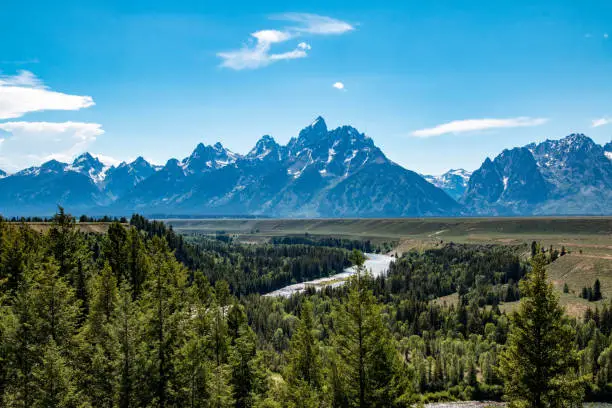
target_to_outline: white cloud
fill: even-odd
[[[612,119],[607,117],[603,117],[603,118],[596,119],[592,121],[591,127],[594,128],[606,125],[612,123]]]
[[[267,43],[271,44],[274,43],[278,43],[286,41],[291,38],[290,34],[286,32],[275,30],[263,30],[250,34],[255,38],[262,43]]]
[[[304,42],[300,42],[297,47],[303,50],[311,50],[312,47],[308,43]]]
[[[256,38],[256,42],[254,46],[245,46],[239,50],[219,53],[217,55],[223,59],[221,66],[235,70],[252,69],[263,67],[280,60],[302,58],[307,56],[306,51],[299,47],[287,52],[281,53],[270,53],[271,45],[286,40],[280,40],[283,36],[270,34],[271,30],[265,30],[250,34],[252,37]]]
[[[523,127],[537,126],[545,123],[549,120],[544,118],[516,117],[518,118],[498,119],[471,119],[454,121],[439,125],[432,128],[423,129],[412,132],[412,136],[425,138],[447,134],[454,134],[485,130],[489,129]]]
[[[53,122],[5,122],[0,124],[0,137],[3,141],[0,145],[0,168],[12,171],[20,170],[33,164],[37,165],[51,159],[63,161],[69,161],[76,155],[86,150],[104,131],[101,125],[96,123],[68,122],[57,123]]]
[[[89,96],[82,96],[66,94],[49,90],[35,75],[28,71],[19,71],[17,75],[12,76],[0,75],[0,119],[12,119],[20,117],[30,112],[50,110],[77,110],[95,105],[93,99]]]
[[[351,31],[355,29],[352,25],[346,22],[339,20],[330,17],[307,13],[285,13],[272,16],[273,20],[291,21],[299,24],[298,26],[289,28],[291,31],[299,33],[320,34],[324,35],[335,34],[342,34]]]
[[[90,153],[91,155],[99,160],[104,164],[108,166],[117,166],[122,163],[122,160],[117,159],[113,157],[101,154],[95,153]],[[129,160],[132,161],[134,160]]]
[[[311,35],[322,35],[341,34],[353,30],[353,26],[348,23],[329,17],[303,13],[287,13],[271,17],[272,19],[292,22],[298,25],[287,27],[282,30],[268,29],[257,31],[251,34],[251,40],[240,49],[218,53],[217,56],[222,59],[221,66],[236,70],[262,68],[276,61],[304,58],[308,56],[307,52],[312,48],[309,43],[302,41],[294,48],[288,51],[275,53],[271,50],[273,45],[283,43],[296,38]]]
[[[339,90],[343,90],[345,89],[345,85],[341,82],[337,82],[332,85],[332,86],[337,89]]]

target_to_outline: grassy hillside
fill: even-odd
[[[242,242],[262,242],[274,236],[308,234],[326,236],[335,236],[360,239],[369,239],[374,242],[397,241],[396,253],[414,249],[422,249],[440,246],[447,242],[468,243],[490,243],[525,246],[525,256],[529,255],[529,244],[535,240],[546,248],[553,246],[558,249],[564,246],[569,253],[548,266],[549,276],[559,293],[562,302],[571,315],[582,316],[585,310],[602,302],[589,302],[579,297],[583,286],[593,286],[595,279],[600,279],[605,302],[612,298],[612,217],[531,217],[527,218],[452,218],[402,219],[254,219],[247,220],[229,219],[167,220],[177,232],[213,234],[218,231],[234,234]],[[562,292],[565,282],[570,287],[570,293],[566,294]],[[510,311],[517,305],[510,303],[502,307]],[[442,299],[452,303],[452,298]]]
[[[360,236],[371,238],[393,238],[412,237],[431,238],[436,237],[445,239],[450,238],[479,239],[499,235],[521,236],[578,235],[612,235],[612,217],[531,217],[529,218],[409,218],[377,219],[188,219],[178,219],[164,220],[180,231],[203,232],[213,232],[221,230],[231,233],[275,236],[273,235],[304,234]]]

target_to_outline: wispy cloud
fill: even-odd
[[[337,82],[332,85],[335,89],[342,90],[346,89],[345,88],[345,85],[341,82]]]
[[[271,29],[260,30],[250,34],[250,41],[239,49],[223,52],[217,54],[222,60],[221,66],[235,70],[254,69],[264,67],[278,61],[285,60],[304,58],[308,55],[307,51],[311,50],[311,45],[305,41],[300,42],[291,49],[283,52],[272,52],[273,45],[283,43],[301,37],[312,35],[328,35],[341,34],[355,29],[351,24],[330,17],[304,13],[286,13],[272,16],[272,20],[284,21],[294,23],[294,24],[281,30]]]
[[[0,167],[10,171],[20,170],[33,164],[38,164],[51,159],[67,161],[76,155],[86,150],[104,131],[101,125],[96,123],[70,122],[16,122],[0,123]]]
[[[603,117],[601,118],[600,118],[592,120],[592,122],[591,127],[594,128],[610,124],[611,122],[612,124],[612,118],[607,117]]]
[[[18,118],[30,112],[50,110],[77,110],[95,105],[93,99],[89,96],[85,96],[71,95],[50,90],[31,72],[23,70],[12,76],[0,75],[0,119],[11,119]]]
[[[340,34],[354,30],[354,27],[349,23],[329,17],[307,13],[284,13],[271,16],[271,19],[275,20],[288,21],[299,24],[300,25],[288,28],[288,31],[296,33],[321,34],[321,35]]]
[[[518,118],[496,119],[490,118],[461,120],[453,121],[430,128],[418,130],[411,133],[412,136],[425,138],[449,134],[455,134],[501,128],[528,127],[541,125],[546,123],[549,120],[545,118],[517,117]]]

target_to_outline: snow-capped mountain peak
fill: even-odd
[[[329,131],[324,121],[320,116],[315,122],[302,130],[297,138],[293,138],[287,146],[289,159],[292,161],[287,173],[296,178],[300,177],[308,168],[314,168],[323,176],[340,176],[344,177],[353,174],[367,164],[388,162],[388,160],[380,150],[374,144],[372,139],[361,133],[356,129],[350,126],[343,126]]]
[[[66,167],[66,171],[74,171],[88,176],[94,183],[98,184],[104,181],[107,172],[111,167],[101,162],[98,158],[91,155],[90,153],[86,152],[75,158],[72,164]]]
[[[456,200],[460,198],[467,188],[469,179],[472,173],[463,169],[451,169],[442,175],[422,175],[426,180],[435,186],[443,190],[453,198]]]
[[[181,166],[185,171],[186,173],[193,174],[220,168],[236,162],[241,156],[228,150],[219,141],[212,146],[199,143],[193,153],[181,162]]]
[[[257,142],[255,146],[251,150],[245,157],[248,159],[254,160],[252,159],[262,160],[266,158],[273,158],[279,160],[281,159],[281,147],[272,137],[268,135],[263,135]]]

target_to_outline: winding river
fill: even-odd
[[[289,285],[277,290],[264,295],[265,296],[284,297],[288,297],[293,294],[301,292],[311,286],[320,289],[326,286],[338,286],[343,284],[348,278],[356,273],[355,267],[349,267],[344,270],[344,272],[322,278],[296,284]],[[365,268],[375,277],[379,276],[387,272],[390,264],[395,258],[387,255],[366,253],[367,258],[364,264]]]

